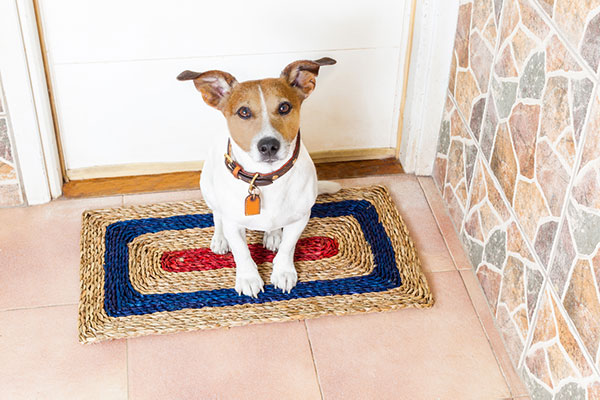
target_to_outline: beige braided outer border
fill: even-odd
[[[85,211],[82,218],[80,285],[81,289],[78,326],[80,342],[87,343],[152,334],[164,334],[202,329],[237,326],[260,323],[308,319],[328,315],[343,315],[394,310],[407,307],[426,308],[433,306],[434,301],[409,234],[386,188],[380,185],[364,188],[343,189],[336,194],[319,196],[318,203],[346,200],[367,200],[376,208],[381,222],[392,242],[400,275],[403,283],[400,287],[382,292],[302,298],[262,304],[249,304],[220,307],[182,310],[121,317],[109,317],[104,310],[104,236],[107,226],[118,221],[153,217],[158,218],[197,213],[211,213],[209,209],[202,200]]]

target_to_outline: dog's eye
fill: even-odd
[[[244,106],[245,107],[240,107],[237,112],[237,114],[240,118],[245,119],[249,119],[252,115],[252,114],[249,108]]]
[[[283,102],[279,105],[278,110],[278,111],[280,115],[285,115],[289,113],[291,111],[292,107],[289,102]]]

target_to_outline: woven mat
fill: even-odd
[[[296,248],[295,263],[298,273],[298,285],[287,295],[269,283],[273,254],[262,247],[262,233],[248,231],[248,244],[265,284],[265,290],[257,299],[237,295],[234,289],[235,267],[231,254],[216,255],[208,249],[213,231],[212,213],[202,200],[87,211],[83,214],[81,246],[81,294],[79,312],[79,338],[82,343],[152,334],[162,334],[182,331],[311,318],[327,315],[341,315],[392,310],[407,307],[427,308],[433,306],[433,299],[408,232],[386,189],[380,185],[366,188],[344,189],[336,194],[319,196],[312,210],[311,218]]]

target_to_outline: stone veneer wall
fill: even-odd
[[[434,178],[442,194],[489,303],[512,360],[534,398],[561,399],[600,398],[600,164],[600,97],[598,68],[600,57],[600,0],[461,0],[447,96],[434,171]]]
[[[6,103],[0,79],[0,207],[15,206],[23,203],[22,193],[19,181],[9,130],[10,123],[6,108]]]

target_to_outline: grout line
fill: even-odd
[[[310,337],[307,324],[306,325],[306,320],[301,321],[304,325],[307,339],[309,346],[311,356],[318,386],[321,399],[322,400],[324,399],[319,375],[318,370],[314,356],[314,353],[311,340]]]
[[[128,337],[125,341],[126,353],[126,377],[127,395],[127,399],[131,399],[130,388],[130,384],[129,363],[129,340]]]
[[[22,307],[8,308],[4,309],[0,309],[0,312],[24,311],[31,310],[44,309],[56,307],[78,306],[79,303],[62,303],[60,304],[55,304],[38,306],[34,306],[28,307],[29,306]]]

